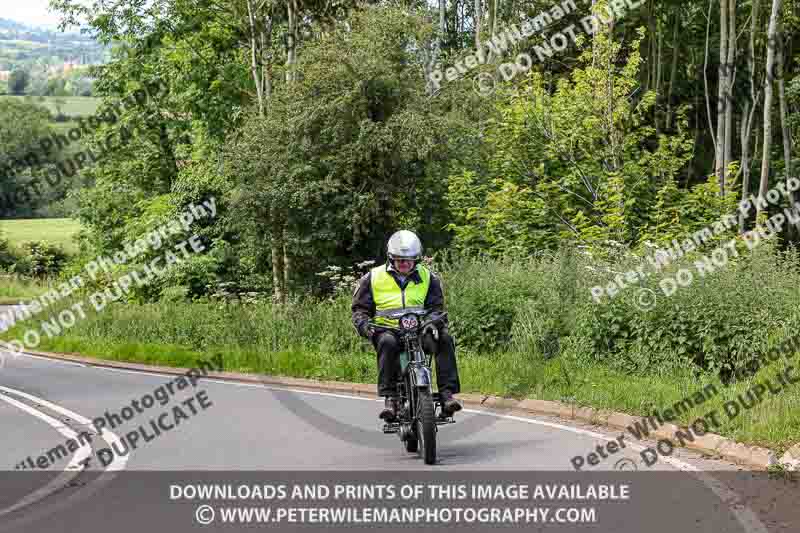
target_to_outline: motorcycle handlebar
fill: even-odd
[[[443,321],[443,319],[447,316],[447,312],[443,312],[435,315],[435,318],[421,322],[416,330],[422,330],[428,326],[428,325]],[[410,331],[405,329],[375,323],[371,321],[367,323],[376,329],[380,329],[392,331],[397,333],[404,334]]]

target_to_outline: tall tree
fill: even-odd
[[[402,10],[370,8],[350,18],[351,29],[338,28],[321,41],[305,41],[297,66],[298,79],[274,95],[265,117],[248,116],[240,131],[227,142],[225,165],[238,184],[233,197],[237,209],[236,224],[250,242],[271,234],[276,220],[281,223],[292,240],[305,245],[293,251],[294,281],[319,271],[321,259],[340,261],[339,256],[358,257],[368,241],[377,236],[382,241],[401,219],[416,218],[423,231],[429,226],[418,215],[421,205],[436,204],[437,189],[443,193],[444,180],[438,173],[427,176],[424,170],[437,164],[448,144],[446,112],[429,99],[424,84],[422,47],[436,38],[434,29],[417,15],[402,15]]]
[[[483,11],[482,4],[481,0],[474,0],[474,29],[475,49],[480,51],[481,45],[481,37],[482,21]]]
[[[784,39],[780,38],[779,47],[777,54],[777,70],[778,74],[777,78],[780,114],[782,132],[784,163],[785,179],[788,187],[789,181],[792,176],[792,143],[790,129],[788,125],[788,109],[785,91],[785,65],[786,59]],[[796,201],[794,192],[790,192],[788,199],[790,204],[794,209]],[[795,233],[800,232],[800,221],[794,225]],[[782,24],[779,24],[779,34],[782,34]]]
[[[43,178],[36,178],[56,156],[56,150],[43,150],[40,143],[44,139],[48,139],[53,133],[50,123],[50,113],[41,107],[15,99],[0,99],[0,216],[29,216],[54,196]],[[62,188],[58,193],[63,194]]]
[[[750,146],[758,102],[760,98],[760,91],[756,90],[755,38],[757,29],[759,25],[759,14],[760,0],[753,0],[750,21],[750,32],[748,50],[749,96],[745,101],[741,121],[741,163],[740,170],[743,174],[742,183],[742,198],[749,196],[751,162],[750,161]],[[745,213],[739,212],[739,222],[740,232],[745,230]]]
[[[680,23],[680,10],[676,8],[674,16],[675,17],[672,42],[673,50],[669,84],[666,101],[667,101],[666,122],[665,127],[669,130],[672,126],[672,98],[676,75],[677,73],[678,57],[680,52],[679,33]]]
[[[717,130],[715,143],[716,165],[716,173],[719,184],[720,194],[725,195],[725,175],[726,169],[725,148],[728,102],[730,98],[730,91],[728,82],[730,67],[728,63],[729,31],[729,17],[728,0],[720,0],[720,39],[717,112]]]
[[[764,101],[764,115],[763,122],[764,130],[760,184],[759,191],[759,199],[763,201],[768,190],[772,136],[772,108],[774,77],[772,73],[775,72],[776,43],[778,42],[778,20],[780,15],[782,0],[773,0],[768,30],[765,92]],[[757,209],[757,219],[762,210],[762,202],[759,202]]]
[[[272,33],[274,18],[273,11],[273,3],[268,1],[246,0],[248,19],[248,26],[250,53],[250,68],[255,88],[259,115],[264,117],[266,103],[272,94]]]
[[[736,0],[728,0],[728,13],[729,21],[727,53],[725,64],[726,77],[725,78],[726,89],[725,110],[724,147],[723,149],[724,161],[723,173],[727,173],[727,167],[732,161],[733,118],[734,114],[734,96],[733,92],[736,76],[736,69],[735,60],[737,49]],[[720,194],[724,195],[728,192],[725,181],[727,176],[723,175],[723,179]]]

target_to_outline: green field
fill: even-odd
[[[74,121],[66,121],[64,122],[55,122],[51,123],[52,128],[56,134],[61,134],[66,135],[72,129],[79,126],[78,122]],[[80,145],[74,145],[71,147],[65,148],[65,151],[73,152],[80,151]]]
[[[57,286],[56,282],[46,281],[38,281],[21,278],[17,276],[0,274],[0,305],[6,305],[15,303],[38,296]]]
[[[19,248],[25,241],[38,241],[45,240],[59,246],[68,253],[77,252],[77,246],[73,241],[73,237],[79,230],[79,222],[71,219],[20,219],[18,220],[0,220],[0,233],[8,240],[12,247]]]
[[[12,98],[20,100],[45,107],[54,114],[58,112],[58,102],[61,102],[60,109],[62,113],[72,116],[88,116],[95,113],[101,102],[101,98],[72,96],[64,97],[16,96],[6,95],[0,98]]]
[[[18,47],[16,48],[35,49],[48,48],[48,44],[44,43],[27,40],[15,39],[11,39],[7,40],[4,40],[4,45],[11,48]]]

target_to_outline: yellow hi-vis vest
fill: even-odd
[[[394,278],[387,270],[386,264],[373,268],[370,272],[371,276],[370,280],[373,299],[376,307],[376,311],[381,311],[409,307],[423,307],[430,284],[430,272],[425,266],[418,264],[416,269],[420,276],[422,283],[417,283],[412,280],[408,282],[405,290],[401,290]],[[394,320],[383,317],[376,317],[372,320],[376,323],[394,327],[398,327],[398,320]]]

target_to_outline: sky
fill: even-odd
[[[35,26],[48,26],[53,27],[59,23],[59,15],[48,10],[49,0],[0,0],[0,17]]]

